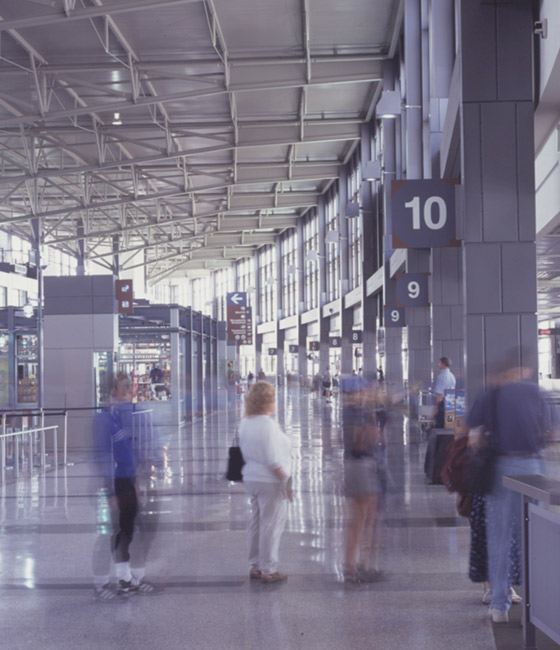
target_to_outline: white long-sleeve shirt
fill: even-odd
[[[263,415],[256,415],[243,418],[239,427],[239,441],[245,464],[242,471],[244,481],[251,481],[277,483],[281,480],[273,473],[273,469],[280,467],[287,476],[291,476],[291,440],[281,429],[277,422],[269,416]]]

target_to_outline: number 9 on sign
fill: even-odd
[[[429,305],[428,292],[428,275],[425,273],[407,273],[400,276],[397,280],[397,303],[399,306],[412,307],[417,307]]]
[[[402,307],[392,306],[394,305],[389,305],[385,307],[384,317],[385,327],[402,327],[405,325],[404,310]]]

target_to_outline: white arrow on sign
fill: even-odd
[[[237,293],[235,293],[231,298],[231,302],[232,302],[237,305],[241,302],[243,301],[243,296]]]

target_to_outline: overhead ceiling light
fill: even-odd
[[[379,118],[386,118],[393,119],[400,116],[402,104],[401,96],[399,91],[389,90],[383,91],[379,100],[376,106],[376,116]]]
[[[346,204],[345,212],[345,216],[348,217],[358,217],[359,215],[360,208],[359,203],[355,202],[350,202]]]
[[[363,170],[363,176],[364,180],[369,181],[380,180],[382,176],[382,168],[380,160],[372,160],[365,163]]]

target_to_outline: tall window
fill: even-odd
[[[362,283],[363,267],[363,226],[362,217],[361,213],[358,217],[350,218],[348,224],[348,238],[349,276],[351,288],[355,288]],[[351,168],[349,178],[349,195],[352,201],[359,202],[359,194],[361,182],[361,170],[358,152],[356,152],[350,162]]]
[[[263,248],[259,251],[259,261],[258,266],[260,290],[259,302],[260,306],[260,314],[261,322],[268,322],[276,319],[277,311],[277,273],[276,246],[270,245]]]
[[[335,184],[329,193],[326,204],[326,259],[327,301],[329,302],[340,297],[340,247],[343,243],[338,239],[339,233],[339,203],[338,186]]]
[[[298,295],[297,268],[297,230],[293,229],[283,236],[281,243],[282,265],[282,300],[283,316],[286,317],[297,314]]]
[[[313,309],[319,306],[319,233],[318,213],[315,213],[307,219],[304,225],[304,249],[305,269],[305,295],[304,300],[306,310]]]

